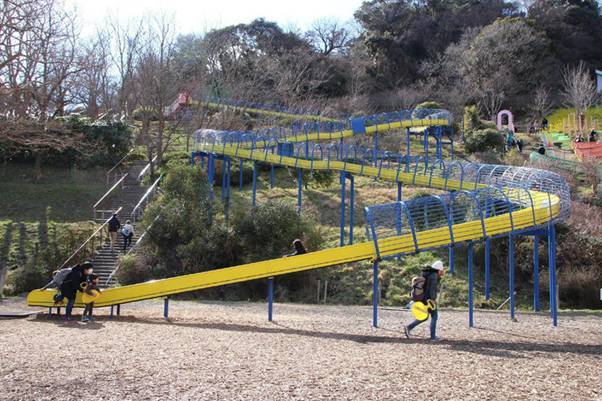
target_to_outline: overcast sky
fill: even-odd
[[[173,0],[169,1],[159,0],[65,0],[67,7],[76,7],[84,36],[93,33],[98,25],[104,21],[105,17],[110,15],[117,16],[123,21],[141,16],[163,12],[174,19],[180,33],[202,33],[211,29],[241,23],[246,23],[261,17],[267,20],[274,21],[286,29],[295,26],[303,30],[307,29],[315,19],[326,17],[333,17],[343,21],[352,20],[354,11],[362,4],[363,0],[283,0],[279,1],[271,0]]]

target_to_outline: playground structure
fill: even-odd
[[[412,156],[409,144],[410,128],[422,127],[427,149],[429,136],[443,135],[450,120],[442,117],[444,111],[412,110],[335,122],[331,121],[258,132],[199,131],[195,136],[197,150],[190,159],[200,168],[206,168],[209,179],[212,199],[216,160],[223,160],[221,195],[227,210],[231,193],[231,166],[233,162],[252,161],[254,166],[252,201],[256,205],[258,163],[271,164],[271,186],[274,165],[297,169],[298,191],[298,211],[302,210],[303,170],[330,170],[340,173],[341,193],[341,224],[340,247],[313,252],[283,259],[276,259],[104,290],[96,306],[118,308],[121,304],[165,296],[164,317],[168,316],[169,296],[200,289],[264,278],[268,279],[268,319],[272,321],[273,281],[275,276],[366,260],[373,261],[373,326],[378,327],[378,273],[380,260],[440,248],[448,248],[450,272],[454,271],[455,249],[466,245],[468,252],[469,305],[469,325],[474,326],[473,286],[473,243],[481,240],[485,242],[485,294],[490,297],[491,241],[503,236],[509,239],[508,265],[509,275],[510,315],[515,315],[514,280],[515,259],[514,240],[517,236],[534,236],[534,309],[539,310],[539,239],[547,236],[549,257],[550,307],[553,325],[557,325],[556,272],[555,264],[556,244],[555,223],[567,216],[571,207],[568,186],[560,176],[551,172],[528,168],[467,163],[443,160],[438,144],[434,160],[427,156]],[[393,183],[397,190],[397,203],[365,207],[367,241],[353,244],[354,179],[358,175]],[[392,153],[378,149],[378,134],[405,130],[407,154]],[[432,195],[411,200],[402,200],[403,184],[446,191],[447,195]],[[28,305],[52,307],[54,291],[33,290],[28,297]],[[375,146],[371,149],[345,143],[344,138],[363,136],[373,134]],[[350,181],[349,218],[349,236],[346,240],[346,181]],[[330,144],[317,143],[322,140],[336,140]],[[82,306],[79,297],[75,306]]]
[[[497,122],[496,127],[498,131],[501,131],[506,126],[510,131],[515,132],[515,128],[514,124],[513,115],[509,110],[501,110],[497,115]],[[507,122],[505,125],[503,122],[505,116],[507,120]]]

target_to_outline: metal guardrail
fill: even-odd
[[[121,167],[125,160],[133,153],[134,149],[133,147],[131,150],[127,152],[127,154],[123,157],[110,169],[106,172],[106,184],[109,185],[113,182],[115,177],[119,177],[123,174],[121,171],[117,171],[118,168]]]
[[[89,244],[91,244],[93,249],[97,248],[95,244],[97,237],[99,240],[99,245],[100,247],[105,239],[104,234],[104,228],[109,222],[110,218],[108,218],[103,224],[98,227],[96,231],[78,247],[76,251],[75,251],[59,266],[58,271],[64,267]],[[121,207],[115,211],[116,213],[120,212],[122,208]],[[98,237],[98,233],[100,236]]]
[[[121,186],[122,188],[125,179],[130,173],[126,173],[97,201],[93,206],[93,217],[94,221],[99,220],[105,220],[105,213],[109,212],[113,213],[113,210],[102,209],[98,209],[99,205],[106,199],[108,198],[111,193]],[[100,218],[96,216],[100,212]]]
[[[130,216],[131,220],[136,221],[144,208],[145,208],[152,196],[156,191],[158,187],[158,184],[163,176],[161,174],[148,189],[138,202],[132,211]]]

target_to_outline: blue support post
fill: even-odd
[[[272,323],[273,317],[273,293],[274,295],[273,287],[274,279],[275,278],[271,277],[268,280],[268,321]]]
[[[297,212],[301,214],[302,203],[302,199],[303,179],[303,173],[302,169],[298,168],[297,171],[298,190],[297,203]]]
[[[455,260],[454,262],[455,256],[455,249],[453,245],[450,245],[449,248],[448,252],[449,258],[449,268],[450,274],[454,274],[455,270]]]
[[[109,318],[112,319],[114,315],[114,307],[113,304],[110,308],[110,314]]]
[[[534,265],[533,272],[533,310],[538,312],[539,308],[539,236],[534,234],[533,241],[533,267]]]
[[[485,299],[488,300],[490,299],[490,280],[491,246],[491,238],[486,238],[485,243]]]
[[[410,138],[410,129],[408,128],[406,128],[406,172],[408,172],[410,167],[411,143]]]
[[[373,265],[373,319],[372,326],[377,329],[378,325],[378,309],[379,287],[379,280],[378,275],[379,264],[378,260],[374,260]]]
[[[397,182],[397,202],[400,202],[402,199],[402,184],[401,182]]]
[[[168,320],[169,316],[169,297],[166,297],[164,300],[164,310],[163,315],[165,320]]]
[[[376,132],[374,133],[373,142],[373,148],[374,146],[373,153],[374,165],[377,166],[378,164],[378,149],[379,143],[378,136],[378,132]]]
[[[349,176],[350,182],[350,186],[349,209],[349,244],[352,245],[353,243],[354,219],[354,196],[355,198],[354,191],[355,193],[354,186],[354,177],[355,176],[351,175]]]
[[[243,176],[244,166],[244,162],[241,158],[239,161],[239,191],[242,191],[243,189]]]
[[[428,168],[429,164],[429,144],[428,140],[429,134],[429,129],[426,129],[424,133],[424,142],[425,162],[425,168]]]
[[[557,299],[556,268],[556,234],[554,225],[550,225],[548,229],[548,240],[549,274],[550,298],[550,311],[552,318],[554,327],[558,326],[557,325],[558,310]]]
[[[120,313],[120,308],[121,304],[118,304],[116,309],[116,313],[119,317]]]
[[[344,246],[345,242],[345,209],[346,207],[345,202],[346,190],[345,186],[346,186],[345,172],[343,170],[340,174],[341,194],[341,207],[340,230],[340,246]]]
[[[473,296],[474,286],[473,261],[474,257],[474,252],[473,245],[472,241],[469,241],[467,249],[468,265],[468,277],[469,285],[468,289],[469,319],[469,327],[474,327],[474,300]]]
[[[514,236],[510,233],[508,240],[509,240],[508,255],[509,281],[510,303],[509,301],[510,309],[510,316],[513,321],[515,318],[515,297],[514,293],[515,283],[515,251]]]
[[[255,162],[254,160],[253,164],[252,193],[252,206],[254,207],[256,206],[256,202],[257,182],[257,169],[258,169],[256,160]]]

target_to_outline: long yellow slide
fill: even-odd
[[[212,287],[326,267],[376,258],[374,242],[365,242],[353,245],[319,251],[293,257],[276,259],[131,285],[104,290],[96,306],[108,306],[177,294]],[[460,181],[411,172],[399,172],[395,169],[380,168],[338,161],[317,160],[313,161],[281,156],[228,145],[219,145],[214,148],[205,146],[205,150],[237,158],[262,161],[273,164],[307,169],[348,171],[354,174],[375,177],[390,181],[444,190],[464,190],[469,191],[489,186],[464,180]],[[561,196],[538,191],[513,188],[500,188],[500,196],[511,198],[518,207],[510,213],[503,214],[483,219],[487,236],[497,235],[544,224],[559,216],[561,208]],[[411,233],[379,240],[379,248],[381,257],[404,253],[411,253],[417,250],[445,246],[454,243],[483,238],[483,228],[481,219],[454,224],[451,231],[448,226],[416,232],[416,243]],[[52,307],[54,290],[34,290],[28,294],[28,305]],[[82,306],[79,297],[75,306]],[[518,193],[523,191],[528,197]]]

